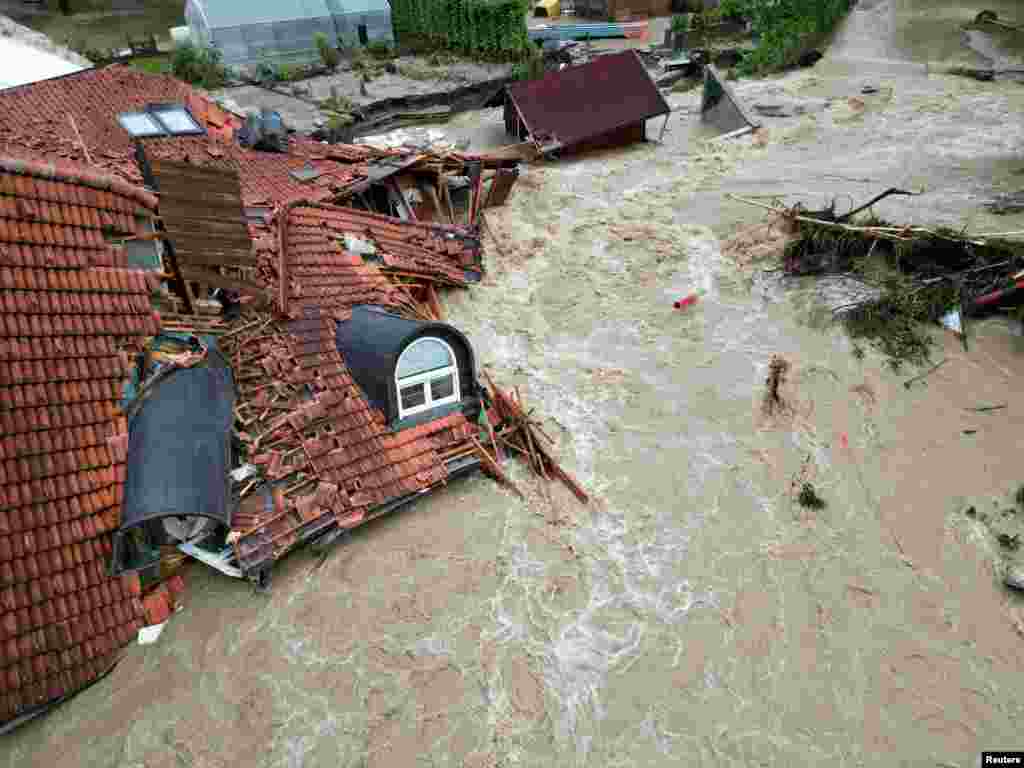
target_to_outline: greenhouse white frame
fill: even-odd
[[[331,44],[349,47],[373,41],[393,41],[390,6],[387,0],[346,0],[343,6],[341,0],[186,0],[185,16],[191,42],[196,45],[214,47],[221,51],[224,65],[236,66],[256,64],[265,61],[303,63],[317,60],[318,54],[314,38],[317,33],[323,33]]]

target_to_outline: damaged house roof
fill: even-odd
[[[243,571],[260,570],[294,546],[332,526],[354,527],[376,513],[445,482],[464,462],[446,460],[445,453],[478,432],[466,416],[479,412],[479,395],[472,352],[464,338],[462,397],[456,407],[429,413],[417,423],[397,423],[388,410],[372,403],[368,391],[358,384],[339,349],[338,323],[353,323],[354,308],[373,306],[397,315],[413,316],[408,295],[385,274],[389,262],[457,281],[466,246],[431,234],[429,226],[332,206],[297,205],[279,213],[282,249],[267,252],[277,258],[278,285],[286,285],[280,304],[292,321],[279,323],[275,333],[248,346],[240,340],[236,356],[245,361],[238,373],[241,407],[257,413],[271,404],[267,382],[277,391],[296,392],[311,388],[312,398],[282,398],[290,406],[272,423],[263,426],[254,462],[263,466],[271,481],[301,474],[307,481],[306,493],[287,500],[280,496],[272,513],[245,519],[236,548]],[[349,233],[375,245],[376,253],[361,255],[350,250]],[[462,336],[450,326],[423,324],[423,331],[445,327],[446,333]],[[284,443],[276,450],[260,452],[259,444]],[[285,453],[294,453],[291,465],[284,462]]]
[[[162,328],[151,301],[166,275],[128,267],[132,252],[152,245],[160,198],[136,185],[143,179],[133,141],[117,116],[158,103],[184,104],[203,134],[141,140],[146,159],[166,175],[174,162],[237,174],[233,205],[245,218],[256,262],[254,279],[274,295],[278,313],[247,312],[217,343],[238,387],[232,411],[246,453],[269,483],[232,510],[230,545],[242,574],[259,577],[287,550],[331,529],[342,530],[389,511],[481,464],[474,449],[483,397],[469,340],[441,320],[434,285],[465,285],[480,276],[482,257],[476,229],[402,219],[323,203],[368,175],[368,163],[383,152],[292,138],[287,153],[253,151],[234,143],[241,121],[177,80],[112,66],[0,92],[0,143],[14,159],[0,159],[0,673],[0,728],[35,713],[104,675],[143,623],[166,620],[168,609],[156,591],[143,597],[139,576],[110,577],[111,535],[122,525],[130,422],[118,409],[133,363]],[[449,351],[444,365],[399,375],[406,349],[432,343]],[[515,176],[503,160],[492,163],[503,200]],[[376,324],[390,328],[386,355],[371,361]],[[467,160],[423,157],[435,166]]]
[[[239,172],[245,204],[282,203],[297,199],[324,200],[367,175],[367,161],[388,153],[368,147],[324,145],[307,138],[291,138],[288,153],[261,152],[240,147],[234,137],[244,122],[190,86],[170,76],[144,73],[122,65],[114,65],[0,91],[0,144],[8,155],[32,159],[41,157],[68,160],[113,173],[133,183],[142,184],[143,178],[136,162],[132,138],[118,121],[119,114],[144,109],[151,104],[184,104],[205,134],[144,139],[146,155],[153,159],[189,162]],[[318,177],[307,183],[292,174],[308,166],[316,167]]]
[[[345,308],[353,305],[352,296],[335,294],[327,283],[310,274],[303,275],[303,257],[307,254],[327,255],[344,252],[350,256],[354,249],[368,251],[359,259],[380,264],[381,270],[430,278],[450,285],[463,286],[471,279],[478,279],[482,260],[480,239],[443,227],[427,223],[410,222],[360,210],[327,205],[309,206],[291,207],[283,224],[287,239],[287,258],[279,262],[290,284],[281,307],[291,315],[293,305],[317,305],[328,307],[340,298]],[[316,286],[311,294],[307,285]],[[466,274],[471,268],[476,274]]]
[[[634,50],[620,53],[599,56],[584,64],[550,72],[538,79],[514,83],[506,86],[507,98],[516,111],[527,132],[537,143],[554,147],[568,147],[604,137],[656,116],[669,114],[671,110]]]
[[[110,533],[118,527],[123,492],[127,423],[116,411],[129,366],[128,354],[159,327],[148,297],[158,284],[154,274],[128,269],[125,251],[107,243],[107,235],[130,236],[141,230],[139,222],[153,217],[157,198],[122,181],[76,168],[1,158],[0,169],[0,525],[0,723],[16,719],[89,684],[111,668],[118,650],[133,639],[142,624],[138,577],[108,578],[105,559],[110,554]]]

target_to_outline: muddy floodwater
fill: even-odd
[[[973,766],[982,749],[1024,749],[1024,602],[1000,586],[1001,549],[979,513],[1013,517],[1011,495],[1024,480],[1020,449],[1024,338],[999,318],[974,326],[969,349],[938,329],[933,358],[948,362],[922,382],[904,386],[917,369],[894,371],[871,349],[859,360],[844,334],[821,320],[846,289],[842,284],[790,281],[722,251],[721,242],[762,215],[725,194],[850,207],[891,186],[925,190],[925,195],[887,200],[877,212],[899,222],[968,226],[974,232],[1024,231],[1024,215],[993,217],[982,206],[992,195],[1024,187],[1023,86],[943,76],[937,62],[984,65],[977,40],[968,48],[959,26],[980,11],[939,2],[864,2],[854,10],[825,59],[814,69],[734,86],[747,105],[773,104],[789,117],[762,118],[766,131],[723,143],[708,142],[697,124],[700,93],[676,94],[665,141],[527,167],[507,206],[489,211],[488,274],[480,286],[444,297],[448,318],[470,335],[482,364],[540,414],[563,462],[595,496],[586,508],[555,484],[547,491],[517,463],[508,470],[530,497],[526,504],[483,477],[454,483],[448,491],[359,530],[323,558],[300,550],[279,566],[269,596],[195,565],[186,568],[187,601],[155,645],[134,649],[107,679],[5,740],[0,761],[5,766],[609,766]],[[482,148],[507,143],[499,111],[462,115],[443,129]],[[769,416],[761,406],[771,356],[792,363],[782,393],[789,407]],[[796,505],[792,489],[810,481],[828,506],[811,512]],[[1013,40],[989,38],[983,43],[1019,64]],[[987,1],[1003,18],[1024,23],[1024,7]],[[671,302],[695,291],[700,300],[681,312]]]

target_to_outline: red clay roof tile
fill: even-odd
[[[57,662],[49,647],[70,631],[64,623],[85,610],[100,609],[94,619],[83,619],[80,642],[92,642],[92,655],[104,658],[133,635],[139,612],[130,595],[107,579],[100,558],[110,549],[108,534],[117,519],[97,514],[103,499],[95,490],[119,477],[81,471],[88,466],[107,466],[108,456],[94,426],[112,418],[122,372],[110,339],[94,334],[119,327],[122,335],[132,330],[117,322],[126,311],[149,311],[144,279],[115,270],[99,273],[74,268],[86,261],[78,251],[41,244],[56,241],[86,243],[99,234],[93,227],[99,221],[92,211],[57,206],[52,200],[100,202],[100,194],[75,194],[84,184],[109,185],[114,182],[77,170],[75,184],[57,183],[50,177],[32,185],[28,179],[54,174],[49,167],[22,163],[16,167],[0,157],[0,189],[37,195],[51,201],[12,208],[4,198],[0,231],[0,286],[7,288],[0,301],[0,426],[0,501],[6,506],[0,514],[0,587],[17,587],[17,592],[0,591],[0,632],[12,640],[0,646],[5,662],[14,647],[29,666],[19,668],[19,677],[54,676]],[[46,697],[55,687],[50,683],[30,689],[20,682],[12,694],[21,702]],[[97,670],[70,656],[60,657],[80,680],[88,682]],[[105,201],[124,207],[155,207],[155,198],[139,190],[131,205],[108,194]],[[13,599],[25,604],[13,614],[7,604]],[[1,720],[20,711],[19,705],[0,714]],[[23,238],[39,245],[12,244],[12,238]],[[79,225],[77,231],[61,224],[61,219]],[[128,294],[99,293],[112,287]],[[101,321],[86,326],[84,317]],[[12,211],[23,220],[11,220]],[[91,398],[78,406],[71,402]]]

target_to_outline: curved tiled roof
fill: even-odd
[[[138,578],[109,578],[105,559],[111,548],[110,534],[118,525],[124,470],[121,438],[128,426],[116,411],[130,356],[140,339],[159,330],[148,296],[156,286],[156,276],[126,269],[125,255],[105,242],[103,230],[134,234],[137,215],[153,215],[156,198],[117,179],[75,168],[0,158],[0,724],[82,688],[110,668],[120,648],[132,640],[141,623]]]

